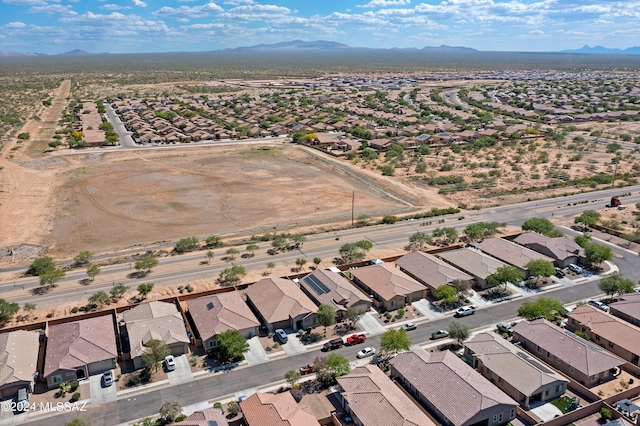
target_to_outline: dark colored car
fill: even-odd
[[[435,340],[447,337],[449,336],[449,333],[447,331],[443,330],[439,330],[431,334],[431,340]]]

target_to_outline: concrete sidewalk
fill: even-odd
[[[358,323],[367,334],[371,335],[382,334],[387,330],[382,326],[375,317],[374,315],[378,315],[371,312],[366,312],[368,313],[364,314]]]

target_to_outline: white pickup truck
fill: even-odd
[[[473,315],[475,312],[475,307],[473,306],[465,306],[458,308],[455,312],[455,316],[458,317]]]

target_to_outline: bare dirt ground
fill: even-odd
[[[209,148],[187,148],[179,153],[155,151],[102,154],[99,158],[87,156],[83,164],[77,163],[69,167],[65,182],[58,193],[56,211],[49,253],[54,256],[69,256],[84,248],[99,252],[143,243],[189,236],[227,235],[239,232],[260,234],[277,226],[279,230],[351,217],[352,190],[356,192],[358,210],[370,213],[392,211],[402,208],[402,204],[379,194],[355,179],[310,156],[294,146],[280,146],[266,149],[241,147]]]
[[[60,182],[57,178],[60,166],[67,162],[56,160],[52,162],[44,159],[34,161],[34,158],[42,157],[42,153],[53,135],[62,110],[66,104],[66,99],[69,94],[71,82],[66,80],[52,93],[53,101],[51,107],[41,107],[40,115],[41,121],[29,120],[20,132],[29,132],[32,141],[20,143],[15,138],[6,145],[0,156],[0,228],[0,243],[4,248],[26,245],[24,252],[33,255],[50,231],[53,212],[51,208],[53,194]]]

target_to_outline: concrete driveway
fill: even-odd
[[[167,372],[168,380],[171,385],[188,382],[193,380],[193,375],[186,354],[174,357],[176,366],[176,370]]]
[[[90,389],[90,396],[91,404],[102,404],[108,402],[116,401],[117,397],[117,386],[115,382],[110,387],[103,387],[102,382],[102,374],[97,375],[93,375],[89,377]],[[83,399],[87,396],[81,394],[81,399]]]
[[[282,345],[284,352],[288,355],[293,355],[306,352],[306,348],[297,336],[296,334],[289,334],[287,343]]]
[[[542,403],[534,408],[531,408],[530,411],[532,412],[544,422],[552,419],[557,416],[562,416],[562,411],[552,404],[548,402],[546,403]]]
[[[254,336],[253,338],[247,340],[249,346],[249,350],[244,353],[245,359],[249,365],[252,365],[261,363],[266,362],[269,360],[268,356],[261,343],[258,336]]]

